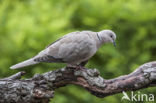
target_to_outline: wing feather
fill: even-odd
[[[62,58],[56,58],[50,55],[45,55],[41,57],[39,57],[34,59],[34,61],[39,62],[49,62],[47,63],[56,62],[60,62],[64,63],[65,61],[64,62]]]
[[[67,34],[53,42],[47,46],[45,47],[47,48],[54,44],[55,43],[66,37],[70,35],[76,34],[80,31],[75,31],[77,32],[72,32],[68,34]]]

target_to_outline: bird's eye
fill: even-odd
[[[114,36],[111,35],[110,37],[112,38]]]

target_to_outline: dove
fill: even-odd
[[[32,65],[45,62],[46,63],[66,63],[67,65],[67,67],[84,67],[85,65],[88,61],[96,52],[102,45],[108,43],[113,43],[115,47],[116,45],[115,41],[116,39],[116,34],[111,30],[103,30],[98,32],[90,31],[78,31],[69,33],[65,35],[49,45],[35,56],[29,59],[19,63],[10,67],[10,69],[16,69]]]

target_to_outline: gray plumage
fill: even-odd
[[[14,69],[21,68],[27,66],[37,64],[41,62],[46,62],[51,63],[55,62],[56,63],[66,63],[69,65],[76,65],[86,61],[92,57],[96,52],[100,46],[106,43],[111,42],[115,45],[115,42],[116,36],[114,32],[110,30],[104,30],[99,32],[85,31],[79,31],[70,33],[64,36],[51,44],[46,48],[37,54],[37,55],[30,59],[12,66],[9,68]]]

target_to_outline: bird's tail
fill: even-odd
[[[29,59],[25,61],[19,63],[10,67],[10,69],[16,69],[28,66],[40,63],[35,61],[34,62],[34,58],[30,58],[32,59]]]

